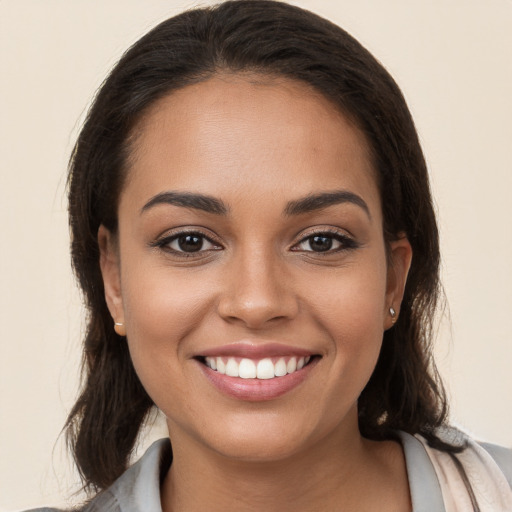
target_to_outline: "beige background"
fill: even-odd
[[[195,3],[181,0],[0,0],[0,384],[0,511],[15,510],[42,504],[65,504],[76,483],[59,433],[77,388],[80,332],[82,328],[80,301],[69,270],[66,208],[64,192],[67,159],[86,107],[98,85],[125,48],[156,23]],[[356,36],[386,65],[401,86],[412,108],[431,170],[442,235],[444,281],[451,311],[451,327],[444,320],[438,340],[438,359],[452,398],[452,419],[479,437],[512,446],[512,203],[510,199],[512,188],[512,1],[508,0],[412,0],[303,0],[296,3],[328,17]]]

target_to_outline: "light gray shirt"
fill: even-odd
[[[152,444],[140,460],[132,466],[116,480],[112,486],[98,495],[84,508],[82,512],[162,512],[160,498],[160,484],[170,465],[171,459],[171,448],[169,439],[162,439]],[[440,485],[432,463],[422,443],[413,436],[400,431],[399,436],[404,450],[412,502],[414,512],[446,512],[444,504]],[[512,450],[494,445],[481,444],[494,459],[505,475],[512,489]],[[56,512],[56,509],[42,508],[32,512]]]

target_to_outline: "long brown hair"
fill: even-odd
[[[413,259],[398,320],[393,328],[385,332],[381,354],[374,372],[359,399],[359,424],[362,435],[375,440],[392,438],[397,430],[423,434],[432,444],[451,450],[436,437],[436,429],[446,421],[447,407],[444,392],[431,357],[432,322],[439,295],[439,253],[438,234],[425,163],[411,115],[396,83],[375,58],[344,30],[312,13],[283,3],[265,0],[233,0],[213,7],[191,10],[165,21],[152,30],[127,51],[98,91],[73,152],[69,172],[69,209],[72,238],[72,261],[89,314],[84,344],[83,387],[66,423],[68,439],[85,486],[97,490],[106,488],[124,471],[141,426],[153,405],[134,371],[125,342],[114,332],[112,319],[106,306],[99,264],[98,229],[101,223],[115,234],[117,227],[117,206],[123,183],[133,129],[147,108],[160,98],[191,83],[205,80],[221,71],[247,71],[288,77],[311,85],[358,125],[368,140],[381,194],[385,237],[388,243],[404,231],[413,248]]]

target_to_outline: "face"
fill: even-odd
[[[224,75],[183,89],[157,102],[138,125],[127,181],[120,197],[118,236],[101,227],[99,234],[107,302],[114,320],[125,324],[130,353],[138,376],[148,393],[167,418],[171,439],[178,445],[193,445],[230,457],[247,460],[279,459],[307,450],[326,440],[347,440],[357,436],[357,399],[376,365],[385,329],[391,327],[390,306],[398,311],[411,254],[406,238],[392,243],[388,258],[383,235],[380,199],[364,136],[329,101],[298,82]]]

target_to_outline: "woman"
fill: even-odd
[[[438,238],[424,160],[411,117],[395,82],[367,51],[341,29],[310,13],[278,2],[234,1],[209,9],[190,11],[161,24],[129,49],[100,90],[76,145],[71,164],[69,190],[73,261],[90,312],[85,346],[86,384],[68,420],[69,438],[86,487],[100,491],[85,510],[299,510],[508,510],[512,501],[505,474],[510,452],[481,446],[446,428],[447,404],[430,357],[429,334],[438,291]],[[153,446],[138,464],[126,471],[128,458],[142,423],[155,404],[166,415],[172,447],[165,441]]]

